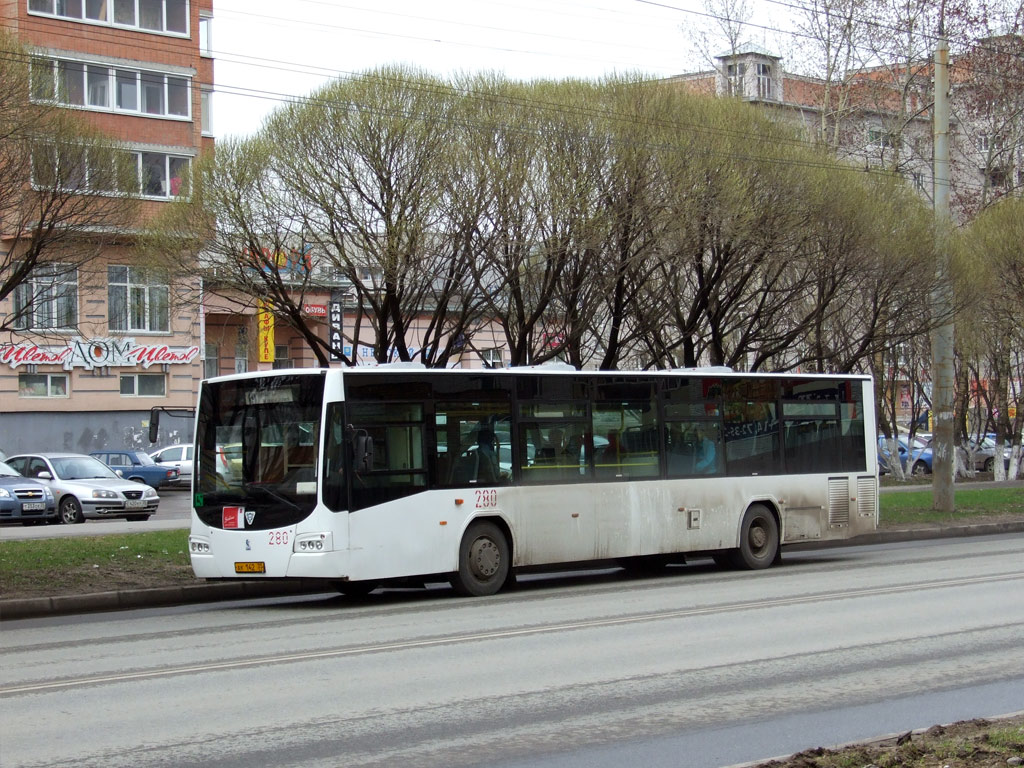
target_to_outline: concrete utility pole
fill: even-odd
[[[933,316],[938,322],[931,336],[932,365],[933,461],[933,509],[951,513],[954,509],[954,491],[953,486],[955,462],[954,443],[954,332],[952,317],[952,286],[950,280],[949,234],[950,230],[949,91],[949,52],[944,27],[944,2],[939,23],[939,34],[934,57],[934,134],[933,183],[938,283],[933,295]]]

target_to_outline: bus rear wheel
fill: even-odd
[[[767,568],[776,560],[779,550],[779,531],[777,522],[771,511],[764,504],[753,504],[747,510],[740,525],[740,546],[733,554],[734,567],[753,570]]]
[[[510,547],[505,535],[496,524],[485,521],[479,521],[470,525],[465,534],[460,545],[458,564],[458,570],[453,576],[451,583],[456,592],[465,596],[482,596],[494,594],[500,590],[508,578],[510,567]]]

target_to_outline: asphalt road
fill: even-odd
[[[3,626],[4,663],[0,669],[0,733],[5,768],[20,766],[347,766],[538,768],[609,768],[638,763],[648,768],[710,768],[970,717],[997,715],[1024,705],[1024,600],[1024,533],[791,553],[780,567],[761,572],[722,572],[701,561],[655,578],[627,578],[621,571],[525,578],[519,589],[483,599],[455,599],[447,589],[384,592],[361,602],[327,595],[16,621]]]

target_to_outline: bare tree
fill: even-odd
[[[0,319],[0,331],[10,332],[30,328],[44,334],[48,328],[73,328],[78,327],[76,275],[113,243],[128,236],[126,229],[136,220],[138,183],[131,160],[113,142],[87,125],[71,111],[54,106],[52,93],[39,90],[39,78],[32,80],[30,53],[8,34],[0,33],[0,231],[0,301],[11,300],[8,311]]]

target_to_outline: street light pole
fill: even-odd
[[[944,2],[940,13],[939,34],[934,57],[934,153],[933,164],[934,205],[938,280],[932,297],[933,319],[937,322],[931,334],[932,361],[933,463],[933,509],[951,513],[955,510],[953,485],[955,464],[954,445],[954,330],[952,318],[949,235],[950,231],[949,76],[949,51],[944,26]]]

